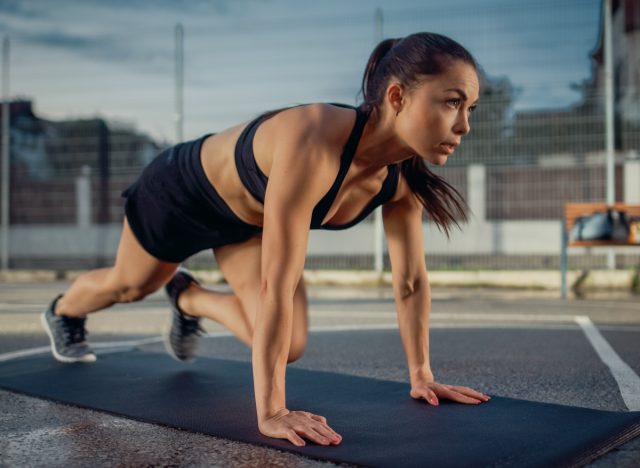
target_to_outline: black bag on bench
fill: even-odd
[[[608,240],[617,241],[626,241],[629,237],[629,223],[625,212],[607,208],[606,212],[602,211],[598,211],[588,215],[578,217],[575,221],[569,238],[573,241]]]

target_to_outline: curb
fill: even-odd
[[[505,270],[501,271],[430,271],[428,275],[431,286],[441,287],[514,289],[535,290],[560,290],[561,272],[554,270]],[[619,291],[640,292],[640,270],[594,270],[588,271],[572,270],[567,272],[567,282],[570,288],[578,292],[597,291]],[[392,272],[377,273],[373,271],[337,270],[304,270],[304,279],[307,284],[317,286],[344,286],[367,287],[392,286]],[[9,270],[0,272],[0,282],[7,283],[72,281],[85,271],[73,270],[62,272],[47,270]],[[226,282],[220,270],[192,270],[195,277],[203,282],[213,284]]]

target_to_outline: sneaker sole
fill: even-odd
[[[175,353],[171,345],[170,340],[170,333],[172,325],[173,319],[173,315],[180,313],[174,308],[172,299],[165,285],[164,291],[170,305],[170,309],[172,314],[170,322],[165,327],[163,331],[163,341],[165,349],[170,356],[175,360],[179,362],[186,363],[190,363],[196,360],[195,356],[183,359],[179,358]],[[194,278],[185,268],[179,267],[176,271],[176,273],[183,271],[191,277]],[[199,284],[195,279],[192,282]]]
[[[169,324],[165,326],[163,333],[163,341],[165,349],[170,356],[175,360],[179,362],[185,363],[189,363],[193,362],[197,359],[194,357],[183,359],[179,358],[174,352],[170,342],[170,331],[173,323],[169,323]]]
[[[97,358],[95,354],[88,354],[84,356],[77,358],[72,358],[60,355],[55,348],[55,341],[48,322],[46,318],[46,311],[40,315],[42,324],[50,340],[50,344],[53,355],[57,361],[65,363],[84,362],[95,362]]]

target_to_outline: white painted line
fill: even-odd
[[[154,343],[163,341],[163,337],[160,336],[137,340],[106,342],[91,343],[90,346],[95,349],[125,348],[130,347],[134,347],[146,344]],[[44,346],[0,354],[0,362],[3,362],[24,357],[51,352],[51,346]],[[215,333],[208,333],[205,337],[231,336],[231,332],[217,332]]]
[[[320,332],[358,331],[377,330],[398,330],[398,324],[373,324],[371,325],[341,325],[319,326],[311,326],[309,330],[311,333]],[[91,343],[91,348],[106,350],[116,348],[123,348],[140,346],[145,344],[158,343],[163,341],[163,336],[157,336],[138,340],[120,341]],[[466,328],[536,328],[541,326],[527,326],[524,324],[502,325],[492,324],[436,324],[430,324],[431,328],[445,329]],[[44,346],[0,354],[0,362],[4,362],[25,357],[41,354],[45,354],[51,352],[50,346]],[[206,333],[205,337],[210,338],[229,336],[233,336],[231,332],[226,331]],[[543,328],[562,329],[566,329],[567,326],[559,325],[548,325]],[[571,329],[576,327],[572,324]]]
[[[309,332],[321,332],[344,331],[385,330],[390,330],[398,328],[397,324],[372,324],[370,325],[336,325],[318,326],[314,326],[310,327]]]
[[[635,411],[640,410],[640,379],[633,369],[624,362],[601,334],[588,316],[575,316],[575,322],[579,324],[600,358],[609,368],[619,387],[620,393],[629,411]]]
[[[139,340],[138,340],[90,343],[93,349],[104,349],[133,347],[153,343],[162,342],[164,339],[163,335]],[[48,353],[52,351],[50,346],[32,348],[1,354],[0,355],[0,362],[4,362],[19,358]],[[356,326],[310,327],[310,332],[357,330],[372,329],[390,329],[397,328],[397,325],[384,325]],[[225,331],[220,332],[214,332],[208,333],[203,337],[210,338],[229,336],[234,336],[231,332]]]
[[[574,315],[550,314],[520,314],[498,313],[458,313],[432,312],[430,315],[430,320],[473,321],[503,321],[508,322],[512,321],[523,322],[564,322],[574,324]],[[396,318],[397,314],[393,312],[382,311],[378,312],[356,311],[324,310],[310,310],[310,317],[335,317],[342,318],[346,317],[355,318]]]
[[[530,330],[534,329],[547,330],[576,330],[576,324],[536,324],[516,323],[510,324],[461,322],[457,323],[430,323],[430,329],[525,329]],[[335,325],[311,327],[309,332],[357,331],[376,330],[398,330],[398,324],[374,324],[372,325]]]
[[[6,353],[0,355],[0,362],[3,362],[23,357],[27,357],[32,355],[43,354],[41,353],[51,352],[50,345],[45,347],[41,347],[33,348]]]
[[[575,323],[571,324],[548,324],[542,323],[538,324],[516,323],[509,324],[503,323],[468,323],[464,322],[456,323],[436,323],[438,322],[429,324],[431,329],[448,329],[452,330],[459,329],[492,329],[496,330],[507,329],[538,330],[571,330],[576,331],[576,327]]]
[[[89,345],[96,349],[107,348],[116,347],[114,346],[123,347],[132,347],[162,341],[162,337],[158,336],[157,337],[145,338],[146,339],[124,341],[108,342],[100,342]]]
[[[434,313],[430,316],[435,319],[450,320],[469,320],[473,321],[482,320],[489,320],[510,322],[511,321],[540,322],[564,322],[573,323],[573,316],[569,315],[539,314],[520,314],[498,313]]]

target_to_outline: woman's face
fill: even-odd
[[[479,95],[479,86],[477,73],[473,67],[464,62],[456,60],[440,75],[425,75],[418,85],[403,93],[401,106],[395,124],[398,137],[421,158],[437,165],[443,165],[461,142],[462,137],[469,133],[470,129],[469,119]]]

